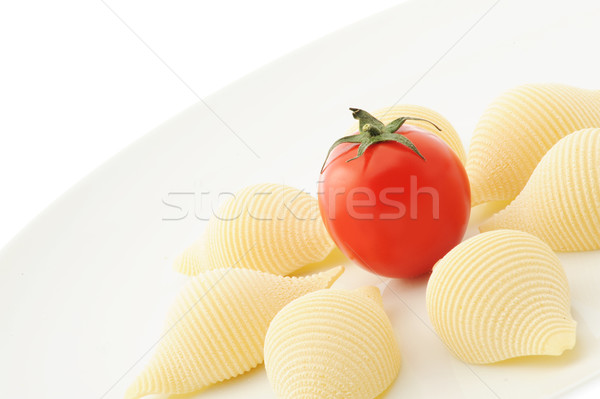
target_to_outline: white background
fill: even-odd
[[[0,2],[0,248],[52,201],[110,157],[154,127],[198,101],[186,84],[202,98],[257,68],[303,45],[370,15],[402,2],[398,0],[351,0],[286,2],[272,0],[236,1],[152,0],[58,0],[56,1]],[[157,55],[166,62],[185,84],[158,59]],[[141,42],[140,38],[154,51],[156,55]],[[140,37],[134,36],[125,23]]]

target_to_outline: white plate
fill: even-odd
[[[269,65],[208,98],[207,103],[256,152],[256,156],[201,104],[189,108],[129,147],[71,189],[22,231],[0,254],[0,355],[0,397],[39,398],[119,398],[147,360],[148,352],[158,337],[166,310],[184,279],[170,270],[174,256],[201,233],[205,223],[197,218],[210,214],[210,205],[218,202],[217,192],[235,190],[246,184],[266,181],[283,182],[314,192],[318,171],[328,146],[353,123],[347,106],[373,109],[395,103],[407,90],[417,83],[402,102],[426,105],[448,117],[468,144],[471,130],[487,103],[500,92],[516,84],[540,81],[560,82],[588,88],[599,88],[597,40],[600,35],[600,9],[596,2],[501,1],[456,45],[457,40],[492,6],[493,1],[440,2],[423,0],[407,3],[342,30]],[[387,397],[506,398],[536,398],[559,394],[600,372],[600,276],[599,253],[560,255],[569,275],[573,296],[573,313],[578,322],[577,348],[558,358],[537,358],[472,368],[454,359],[431,331],[424,305],[425,280],[394,281],[384,290],[385,306],[393,322],[403,353],[403,369]],[[251,373],[205,391],[201,398],[272,398],[262,366]],[[351,287],[368,283],[379,285],[382,280],[351,265],[336,286]]]

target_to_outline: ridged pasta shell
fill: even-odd
[[[271,322],[265,340],[265,366],[270,383],[278,397],[288,399],[320,399],[324,398],[355,399],[373,399],[386,389],[397,377],[401,362],[399,349],[389,320],[383,309],[381,295],[376,287],[367,287],[356,291],[335,290],[331,289],[317,291],[302,297],[285,306]]]
[[[404,116],[415,117],[425,119],[432,122],[442,130],[440,132],[428,122],[408,120],[406,124],[417,126],[430,132],[436,135],[445,141],[457,155],[464,165],[466,162],[466,153],[458,133],[446,118],[437,112],[423,106],[415,105],[402,104],[389,107],[382,108],[370,113],[376,118],[385,124],[387,124],[394,120]],[[358,121],[349,129],[348,133],[350,134],[358,131]]]
[[[329,287],[343,273],[343,267],[339,266],[330,270],[305,277],[284,277],[252,270],[231,268],[208,271],[191,278],[178,296],[167,318],[167,328],[151,360],[126,393],[126,399],[134,399],[151,394],[182,394],[196,391],[218,382],[231,378],[248,371],[263,362],[263,343],[269,323],[279,310],[292,300],[310,292]]]
[[[239,192],[222,206],[217,215],[210,219],[204,236],[181,254],[175,261],[173,269],[187,275],[195,275],[203,271],[217,268],[230,267],[245,268],[283,275],[291,273],[305,265],[323,260],[333,249],[335,245],[328,234],[320,216],[317,199],[304,192],[292,187],[280,184],[260,184],[247,187]]]
[[[206,265],[210,265],[210,261],[207,255],[205,242],[206,232],[205,234],[182,252],[175,260],[173,264],[173,268],[175,271],[185,275],[192,276],[198,275],[207,269],[210,270]]]
[[[600,249],[600,129],[584,129],[567,136],[554,145],[542,159],[520,194],[506,208],[494,215],[480,226],[481,231],[486,231],[505,228],[523,230],[539,237],[557,251],[579,251]]]
[[[560,355],[565,350],[573,348],[576,338],[576,323],[571,317],[568,281],[558,258],[547,245],[538,238],[525,232],[510,230],[499,230],[478,235],[458,245],[436,264],[428,282],[426,296],[428,314],[435,330],[447,347],[460,359],[468,363],[481,364],[497,362],[510,358],[532,355]]]
[[[564,136],[580,129],[600,127],[600,92],[556,84],[530,84],[514,88],[498,97],[486,110],[480,119],[472,136],[466,168],[471,184],[472,206],[491,201],[509,201],[514,199],[525,185],[534,169],[546,152]]]

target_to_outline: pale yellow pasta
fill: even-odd
[[[263,344],[268,325],[277,312],[292,300],[310,292],[329,287],[343,273],[343,267],[339,266],[328,271],[304,277],[284,277],[252,270],[230,268],[207,271],[191,278],[177,298],[167,318],[166,329],[149,363],[127,391],[125,397],[133,399],[152,394],[182,394],[196,391],[218,382],[231,378],[248,371],[263,362]]]
[[[298,398],[309,399],[335,398],[344,399],[373,399],[387,389],[397,376],[401,361],[399,349],[389,320],[383,309],[381,295],[376,287],[367,287],[356,291],[349,291],[328,289],[314,292],[293,301],[284,307],[271,322],[265,340],[265,366],[270,384],[278,397],[286,399]]]
[[[427,286],[426,299],[428,314],[435,330],[445,344],[455,356],[466,362],[476,364],[492,363],[511,358],[532,355],[560,355],[565,350],[573,348],[576,338],[576,322],[571,318],[569,289],[566,276],[558,258],[547,245],[538,238],[525,232],[510,230],[499,230],[478,235],[458,245],[439,261],[434,267]]]
[[[520,194],[503,210],[481,225],[481,231],[486,231],[504,228],[523,230],[538,236],[557,251],[579,251],[600,249],[600,129],[585,129],[566,136],[554,145],[542,159]]]
[[[193,276],[210,269],[207,265],[210,265],[210,260],[205,252],[206,247],[205,243],[206,231],[205,234],[182,252],[175,260],[173,267],[175,271],[189,276]]]
[[[404,116],[420,118],[425,119],[433,123],[441,129],[436,129],[432,124],[424,121],[408,120],[406,124],[416,126],[426,130],[438,136],[448,144],[457,155],[464,165],[466,161],[466,154],[463,145],[459,136],[454,128],[446,118],[437,112],[423,106],[415,105],[402,104],[389,107],[382,108],[370,113],[376,118],[386,125],[394,120]],[[358,131],[358,121],[349,129],[348,134],[353,133]]]
[[[525,185],[534,169],[545,153],[559,140],[568,134],[581,129],[600,127],[600,91],[587,90],[558,84],[531,84],[517,87],[501,95],[489,106],[480,119],[472,136],[466,168],[471,184],[472,204],[476,205],[490,201],[509,201],[514,199]]]
[[[195,275],[202,271],[225,267],[245,268],[283,275],[291,273],[305,265],[323,260],[333,249],[335,245],[328,234],[320,216],[317,199],[304,192],[292,187],[280,184],[258,184],[246,188],[236,193],[235,197],[227,201],[209,221],[207,228],[203,237],[186,250],[175,260],[174,269],[184,274]]]

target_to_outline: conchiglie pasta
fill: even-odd
[[[210,260],[206,252],[206,247],[205,243],[206,231],[205,234],[182,252],[175,260],[173,266],[174,270],[180,273],[190,276],[197,275],[203,271],[209,270]]]
[[[532,355],[560,355],[565,350],[573,348],[576,338],[576,324],[570,313],[570,299],[567,278],[558,258],[547,245],[538,238],[525,232],[509,230],[499,230],[478,235],[458,245],[435,265],[427,286],[426,299],[428,314],[436,332],[455,356],[466,362],[476,364],[492,363],[511,358]]]
[[[395,379],[399,371],[401,362],[399,349],[389,320],[383,309],[381,295],[376,287],[367,287],[358,291],[321,290],[302,297],[285,306],[271,322],[265,340],[265,366],[270,383],[278,397],[286,399],[298,398],[307,399],[337,398],[344,399],[373,399],[384,391]]]
[[[390,107],[381,108],[370,114],[386,125],[394,120],[404,116],[420,118],[425,119],[433,123],[441,129],[439,130],[429,123],[422,121],[408,120],[406,124],[417,126],[430,132],[436,135],[445,141],[457,155],[464,165],[466,161],[466,154],[463,145],[459,136],[454,128],[446,118],[437,112],[422,106],[416,105],[401,104]],[[349,129],[349,133],[353,133],[358,131],[358,121]]]
[[[539,237],[557,251],[579,251],[600,249],[600,129],[585,129],[566,136],[552,147],[534,170],[529,180],[518,197],[503,210],[493,216],[480,227],[481,231],[508,228],[526,231]]]
[[[263,345],[266,332],[271,320],[279,310],[292,300],[313,291],[330,287],[343,271],[343,267],[339,266],[328,271],[304,277],[284,277],[252,270],[231,268],[206,271],[190,279],[177,298],[167,318],[166,330],[147,366],[132,384],[125,395],[126,399],[133,399],[152,394],[181,394],[193,392],[248,371],[263,361]]]
[[[186,250],[175,260],[174,269],[188,275],[196,275],[202,271],[225,267],[245,268],[283,275],[289,274],[305,265],[323,260],[333,249],[335,245],[328,234],[320,216],[317,200],[305,192],[289,186],[278,184],[260,184],[247,187],[239,192],[222,206],[217,215],[211,218],[203,237]]]
[[[466,168],[471,184],[472,204],[476,205],[490,201],[509,201],[514,199],[524,187],[534,169],[546,152],[561,138],[580,129],[600,127],[600,91],[587,90],[558,84],[530,84],[517,87],[501,95],[489,106],[480,119],[472,136]]]

